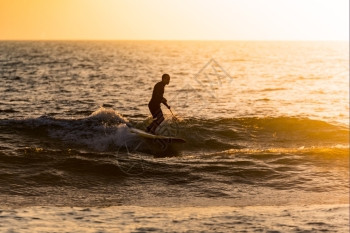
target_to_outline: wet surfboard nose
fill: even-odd
[[[151,134],[139,129],[133,128],[129,128],[130,130],[130,132],[134,133],[140,137],[145,138],[152,139],[156,139],[163,140],[168,143],[186,143],[186,141],[184,139],[175,137],[168,136],[158,135]]]

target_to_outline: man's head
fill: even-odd
[[[163,74],[162,77],[162,81],[165,85],[169,84],[170,80],[170,78],[169,74]]]

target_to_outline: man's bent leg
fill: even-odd
[[[152,123],[147,127],[146,131],[151,133],[154,134],[155,134],[155,132],[158,126],[164,121],[164,117],[162,112],[161,109],[157,109],[156,111],[152,112],[153,117],[154,119]]]

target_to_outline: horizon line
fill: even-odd
[[[277,41],[284,42],[349,42],[349,39],[345,40],[341,39],[293,39],[295,40],[289,39],[0,39],[0,41],[194,41],[208,41],[206,42],[215,41],[220,41],[225,42],[225,41],[229,42],[234,41],[246,41],[257,42],[259,41],[264,42],[279,42]]]

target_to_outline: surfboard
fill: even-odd
[[[154,135],[146,132],[139,129],[133,128],[129,128],[130,130],[130,132],[134,133],[143,138],[151,139],[155,139],[161,140],[167,143],[185,143],[186,141],[184,139],[180,138],[166,136],[160,135]]]

